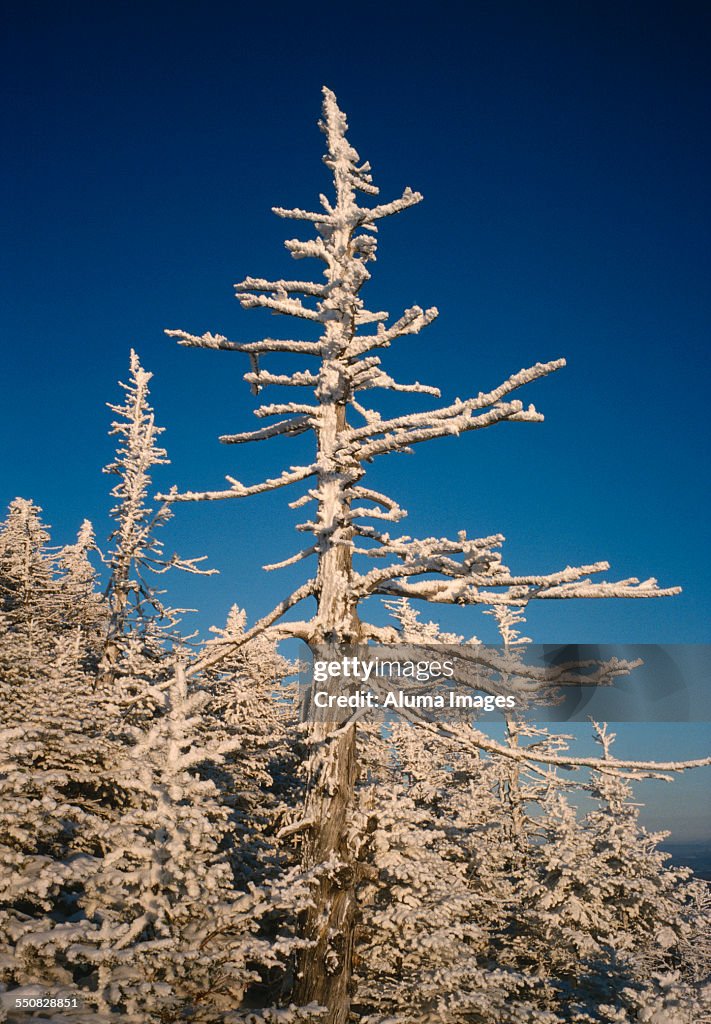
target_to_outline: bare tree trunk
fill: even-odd
[[[313,897],[314,904],[306,914],[302,935],[313,944],[301,954],[295,995],[298,1003],[304,1005],[315,1002],[328,1008],[323,1020],[331,1024],[344,1024],[349,1015],[354,936],[356,867],[347,840],[348,827],[356,775],[355,728],[350,728],[332,741],[328,748],[329,767],[323,766],[310,787],[304,814],[314,822],[305,844],[303,858],[306,867],[332,862],[333,866],[324,871]],[[322,723],[315,727],[312,736],[312,751],[319,741],[323,743],[336,726],[331,723]]]
[[[109,592],[109,601],[110,617],[102,655],[97,674],[99,680],[105,682],[111,682],[120,657],[121,647],[128,607],[129,595],[129,566],[122,559],[112,574]]]
[[[301,1006],[314,1002],[326,1007],[325,1024],[344,1024],[349,1015],[354,941],[356,864],[347,840],[357,774],[355,725],[340,733],[342,722],[331,712],[312,724],[309,738],[311,765],[303,818],[309,825],[303,847],[303,866],[308,869],[326,864],[313,897],[314,905],[306,912],[302,934],[311,944],[300,956],[295,997]],[[350,474],[342,470],[322,479],[319,514],[324,534],[324,549],[319,562],[317,631],[312,641],[338,650],[338,644],[355,644],[359,642],[360,624],[351,583],[352,570],[351,530],[347,523],[348,498],[345,492]],[[324,408],[320,450],[328,453],[339,433],[346,428],[345,405],[339,404]],[[331,680],[319,688],[340,693],[338,681]]]
[[[520,767],[515,762],[509,766],[509,776],[505,785],[504,802],[508,813],[509,827],[516,853],[516,858],[519,863],[523,861],[527,854],[527,845],[525,811],[520,779]],[[519,732],[516,720],[507,715],[506,720],[506,738],[507,746],[512,749],[519,749]]]

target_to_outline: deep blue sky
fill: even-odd
[[[240,310],[230,285],[247,274],[280,277],[298,273],[280,242],[296,230],[268,213],[272,204],[308,206],[328,184],[317,121],[322,83],[333,87],[350,119],[352,142],[372,164],[385,200],[408,184],[424,192],[425,203],[384,225],[368,303],[396,314],[413,303],[440,307],[439,322],[388,355],[387,368],[401,377],[440,384],[448,398],[488,389],[524,364],[565,355],[570,367],[522,395],[547,414],[543,426],[505,425],[381,463],[373,476],[409,508],[408,533],[506,533],[508,565],[524,571],[608,558],[619,577],[653,575],[684,587],[683,597],[659,602],[548,602],[531,614],[531,628],[540,642],[708,642],[709,77],[711,10],[704,3],[517,3],[320,5],[157,2],[48,4],[5,3],[2,68],[5,104],[2,166],[6,235],[2,250],[3,395],[0,438],[1,503],[20,493],[41,503],[59,541],[66,541],[87,515],[105,535],[108,481],[99,468],[110,458],[105,402],[114,399],[132,344],[155,375],[153,395],[173,463],[156,482],[197,488],[218,486],[226,472],[250,481],[299,457],[287,441],[248,450],[220,447],[217,434],[249,428],[251,403],[240,356],[180,350],[161,333],[165,327],[218,331],[245,340],[291,328],[287,322]],[[201,608],[201,623],[220,621],[232,599],[259,615],[300,576],[259,574],[258,567],[297,549],[283,491],[247,502],[181,507],[166,544],[189,554],[207,553],[222,576],[173,586],[174,600]],[[476,613],[460,612],[447,623],[489,638]]]

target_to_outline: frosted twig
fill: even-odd
[[[316,474],[318,468],[316,464],[304,467],[294,467],[289,471],[284,471],[279,477],[270,479],[258,484],[247,486],[230,477],[226,478],[232,485],[229,490],[220,491],[188,492],[181,493],[173,492],[158,497],[167,502],[177,502],[211,500],[220,500],[228,498],[239,498],[267,492],[300,481]]]
[[[460,748],[467,747],[503,757],[509,760],[520,762],[530,761],[575,770],[583,768],[589,768],[604,772],[617,769],[650,775],[664,781],[668,781],[661,773],[672,773],[711,765],[711,757],[678,761],[663,761],[621,760],[610,758],[580,757],[564,754],[551,754],[526,748],[510,747],[499,743],[478,730],[472,730],[472,739],[468,741],[461,733],[453,730],[444,723],[427,719],[409,709],[409,716],[423,728],[432,733],[438,733],[456,743]]]
[[[271,281],[261,278],[247,277],[243,281],[236,283],[234,287],[237,293],[257,291],[264,291],[278,293],[299,292],[306,295],[321,297],[327,294],[327,285],[310,281],[290,280],[281,280]]]
[[[196,347],[255,354],[275,352],[304,354],[318,356],[323,355],[323,347],[321,343],[292,340],[268,338],[253,342],[243,343],[232,342],[222,335],[214,335],[209,332],[200,336],[193,335],[182,330],[166,329],[164,332],[167,336],[177,338],[180,345],[190,347]]]
[[[295,436],[306,432],[311,426],[311,420],[306,417],[296,417],[292,419],[280,421],[257,430],[237,434],[220,436],[219,441],[225,444],[237,444],[263,440],[276,436],[282,435]]]

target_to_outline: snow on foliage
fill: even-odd
[[[149,623],[155,633],[157,626],[168,632],[176,625],[177,614],[161,604],[161,594],[149,580],[147,574],[162,575],[174,568],[189,572],[210,574],[216,570],[201,570],[198,565],[203,559],[183,559],[176,555],[166,557],[163,543],[156,531],[172,518],[172,511],[165,501],[156,510],[148,504],[152,467],[169,464],[166,451],[156,441],[165,428],[156,426],[154,413],[149,401],[148,385],[153,375],[141,366],[137,353],[131,350],[129,384],[120,384],[126,395],[123,405],[108,404],[118,419],[112,423],[110,435],[119,438],[114,460],[103,471],[119,478],[110,494],[118,501],[110,512],[116,526],[109,537],[111,547],[105,560],[110,572],[107,594],[110,615],[101,668],[103,674],[112,673],[126,643],[126,634],[136,634],[136,626]],[[135,616],[134,629],[126,629],[130,617]]]

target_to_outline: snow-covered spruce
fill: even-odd
[[[209,574],[215,570],[202,570],[199,565],[203,558],[185,559],[176,555],[166,556],[163,543],[156,531],[172,518],[170,506],[163,501],[155,510],[148,502],[153,467],[169,464],[166,450],[157,443],[165,428],[156,426],[154,412],[149,401],[149,385],[152,375],[141,366],[138,354],[131,350],[128,384],[120,384],[126,395],[123,405],[108,404],[117,419],[112,423],[110,434],[118,439],[115,457],[103,471],[119,479],[110,493],[117,501],[110,513],[116,525],[109,538],[110,548],[106,560],[110,573],[107,591],[110,615],[101,664],[101,675],[111,677],[117,673],[116,665],[126,647],[126,638],[150,626],[152,636],[174,632],[179,613],[164,606],[152,578],[175,568],[188,572]],[[159,654],[162,648],[159,641],[153,648]]]
[[[73,930],[73,940],[64,953],[76,972],[94,979],[84,992],[85,1000],[100,1013],[121,1013],[124,1019],[161,1022],[171,1016],[202,1022],[219,1022],[227,1011],[241,1004],[245,989],[262,979],[258,968],[277,967],[292,950],[293,939],[259,936],[261,918],[286,906],[295,913],[307,897],[307,888],[286,873],[269,887],[236,886],[229,847],[230,813],[213,781],[200,776],[198,768],[207,762],[218,763],[241,743],[237,737],[202,747],[199,735],[203,710],[209,698],[205,692],[190,692],[179,669],[170,687],[162,690],[163,709],[150,726],[130,729],[134,745],[126,748],[115,773],[131,804],[118,819],[106,822],[100,833],[101,856],[85,881],[77,901],[82,917]]]
[[[262,634],[239,648],[202,676],[200,684],[209,697],[201,717],[200,730],[203,743],[211,747],[217,742],[238,738],[240,747],[226,753],[219,766],[208,765],[208,775],[222,793],[222,798],[232,810],[232,825],[235,835],[232,851],[235,876],[245,884],[277,876],[294,862],[293,845],[280,842],[276,835],[292,820],[294,808],[299,806],[303,795],[300,775],[303,752],[299,728],[298,694],[293,677],[297,666],[280,655],[271,640]],[[224,629],[212,628],[214,636],[204,647],[208,652],[239,639],[245,633],[246,613],[236,605],[231,608]]]

